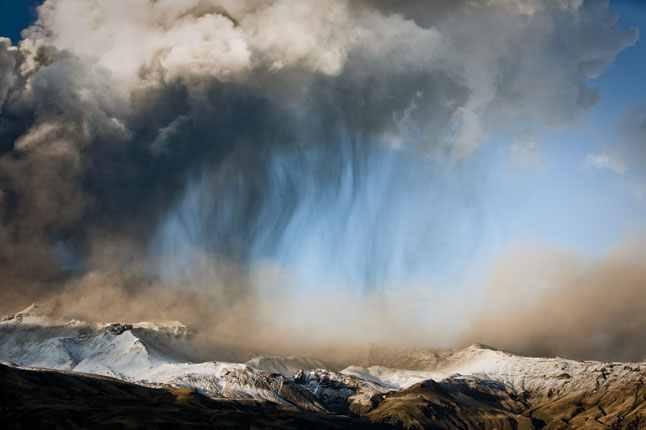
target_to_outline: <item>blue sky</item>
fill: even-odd
[[[0,34],[5,37],[9,37],[14,43],[20,39],[20,32],[30,24],[35,19],[35,7],[43,1],[40,0],[2,0],[0,3]]]
[[[587,154],[598,152],[601,146],[613,147],[621,144],[620,126],[632,110],[641,106],[646,100],[646,45],[643,37],[646,30],[646,3],[635,1],[616,1],[610,3],[610,9],[619,12],[621,26],[639,28],[640,36],[636,44],[620,53],[609,69],[591,84],[603,87],[603,96],[600,102],[588,112],[581,126],[568,128],[542,136],[539,141],[544,163],[535,165],[513,165],[506,150],[514,142],[510,137],[494,142],[487,150],[493,167],[490,171],[493,191],[489,195],[493,201],[490,207],[491,223],[482,244],[480,258],[490,263],[506,245],[528,241],[540,241],[591,258],[598,258],[622,241],[646,228],[646,199],[633,191],[643,180],[640,172],[627,171],[621,174],[608,169],[595,169],[585,164]]]
[[[516,169],[502,170],[503,181],[512,184],[525,183],[524,190],[531,190],[524,208],[511,223],[519,225],[518,229],[553,243],[559,243],[582,251],[589,255],[596,255],[633,230],[646,227],[646,202],[630,191],[631,182],[637,180],[630,170],[621,175],[609,170],[598,170],[586,168],[584,161],[587,154],[596,151],[599,144],[612,146],[620,143],[621,138],[618,129],[632,109],[636,108],[646,100],[646,47],[643,38],[646,27],[646,4],[638,1],[611,2],[611,9],[621,13],[620,24],[626,27],[637,27],[640,31],[640,37],[636,44],[620,53],[616,60],[604,74],[593,81],[593,85],[600,85],[603,90],[603,99],[588,113],[585,125],[580,129],[568,129],[544,139],[546,165],[520,171]]]

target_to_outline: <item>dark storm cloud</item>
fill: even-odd
[[[138,0],[47,0],[39,10],[39,19],[16,48],[0,39],[0,269],[2,310],[14,310],[15,303],[58,292],[73,277],[75,292],[101,289],[101,282],[83,282],[87,278],[118,284],[127,292],[159,282],[160,273],[147,262],[152,259],[171,267],[187,255],[177,255],[177,242],[188,236],[204,266],[189,266],[192,281],[224,285],[217,294],[224,302],[248,301],[253,292],[243,277],[225,274],[245,270],[253,253],[269,255],[296,213],[315,212],[317,199],[329,206],[339,205],[339,189],[347,185],[353,193],[369,189],[363,182],[375,176],[380,155],[393,149],[453,165],[475,151],[493,127],[514,132],[519,128],[550,129],[574,123],[600,98],[600,90],[590,87],[586,80],[601,73],[621,50],[634,43],[637,32],[620,28],[604,1],[557,1],[550,5],[533,0],[362,2],[185,0],[173,2]],[[387,262],[392,242],[376,239],[366,241],[366,255]],[[387,230],[376,214],[365,219],[377,234]],[[405,177],[409,166],[401,163],[391,177]],[[377,191],[392,194],[406,192],[386,185]],[[163,223],[170,218],[179,226],[175,231]],[[204,267],[228,268],[213,273]]]
[[[9,51],[12,42],[6,38],[2,38],[0,42],[0,106],[3,106],[8,90],[13,84],[14,79],[13,70],[15,66],[15,59],[13,53]]]

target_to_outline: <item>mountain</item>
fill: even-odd
[[[69,321],[43,316],[35,306],[5,318],[0,323],[0,360],[22,367],[56,369],[61,371],[105,376],[147,387],[169,390],[192,389],[211,400],[248,401],[325,415],[360,416],[374,423],[386,423],[401,428],[441,428],[445,429],[488,428],[517,429],[620,428],[631,429],[646,428],[646,363],[612,363],[518,356],[477,344],[464,349],[394,349],[369,346],[348,353],[344,360],[332,365],[313,357],[284,357],[259,355],[240,362],[218,361],[193,361],[208,354],[196,346],[191,330],[178,322],[126,324],[116,323],[91,323],[75,320]],[[212,357],[232,356],[226,352],[213,350]]]
[[[266,401],[211,399],[195,389],[185,388],[152,388],[125,382],[109,377],[43,369],[24,369],[0,364],[0,428],[9,429],[107,429],[114,428],[137,429],[179,428],[194,429],[309,429],[383,429],[394,428],[385,424],[375,424],[364,418],[309,412],[283,406]]]

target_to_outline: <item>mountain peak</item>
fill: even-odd
[[[0,321],[5,321],[16,320],[21,321],[24,317],[41,315],[38,310],[40,306],[37,303],[33,303],[21,311],[14,314],[9,314],[4,316]]]
[[[496,351],[497,349],[488,345],[481,343],[474,343],[466,348],[466,349],[471,350],[489,350]]]

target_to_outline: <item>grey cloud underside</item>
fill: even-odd
[[[83,2],[47,0],[40,12],[40,19],[16,50],[4,38],[0,43],[0,273],[3,280],[2,295],[15,297],[17,289],[31,287],[35,294],[51,293],[69,277],[146,258],[159,241],[160,224],[198,181],[204,194],[185,221],[201,241],[201,251],[244,267],[261,243],[265,255],[288,227],[294,214],[318,198],[322,205],[337,206],[343,176],[349,172],[354,193],[362,190],[394,146],[409,158],[427,157],[440,163],[457,162],[456,170],[495,126],[513,132],[520,125],[541,130],[575,123],[600,97],[600,89],[590,87],[586,80],[601,73],[621,50],[635,42],[636,31],[619,28],[605,1],[587,1],[580,7],[543,7],[529,0],[523,12],[504,1],[476,2],[330,2],[337,21],[329,20],[317,3],[301,3],[319,14],[302,14],[287,1],[275,3],[276,13],[266,3],[189,1],[170,7],[159,29],[140,16],[159,12],[160,3],[132,3],[133,43],[154,46],[153,52],[136,53],[122,62],[137,65],[134,75],[112,68],[109,54],[123,46],[91,35],[112,34],[124,24],[114,10],[98,5],[93,30],[80,40],[66,36],[68,14],[87,6]],[[194,45],[213,42],[214,24],[227,44],[221,57],[206,58]],[[311,33],[280,33],[286,26],[304,18]],[[113,245],[121,251],[120,262],[106,262],[102,255]],[[386,261],[389,243],[383,239],[378,256]],[[172,50],[176,46],[188,48],[189,59]],[[393,178],[410,168],[398,163]],[[422,231],[441,231],[442,226],[422,226]],[[195,34],[204,38],[181,40],[183,34]],[[154,45],[170,34],[168,46]],[[312,45],[303,51],[299,37]],[[138,275],[155,278],[146,268]],[[381,192],[402,192],[385,186]]]
[[[621,138],[620,146],[621,154],[621,160],[646,178],[646,106],[643,105],[632,110],[627,116],[620,128]]]

